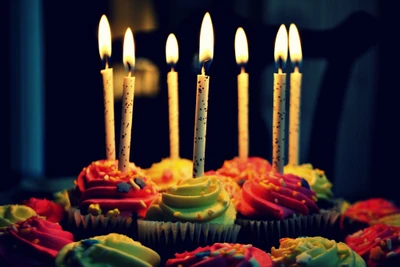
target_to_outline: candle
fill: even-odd
[[[122,112],[122,116],[120,136],[120,143],[119,160],[118,169],[122,172],[127,172],[129,168],[130,156],[131,132],[132,125],[133,107],[134,95],[135,81],[135,77],[131,76],[131,72],[133,71],[135,64],[135,54],[134,41],[132,32],[129,27],[126,31],[124,38],[123,51],[123,62],[125,67],[128,71],[128,76],[123,78],[123,91]]]
[[[205,74],[205,64],[210,64],[213,57],[213,45],[214,41],[212,21],[209,13],[207,12],[204,17],[202,23],[200,34],[199,61],[202,66],[201,73],[197,77],[197,83],[196,106],[195,117],[194,138],[193,161],[193,176],[194,178],[202,176],[204,174],[205,156],[206,130],[207,123],[208,101],[209,79],[210,77]]]
[[[108,60],[111,55],[111,32],[109,23],[106,16],[102,15],[99,25],[98,34],[99,53],[102,60],[105,60],[105,69],[101,70],[103,81],[104,112],[105,120],[106,149],[106,153],[107,159],[111,160],[115,160],[116,155],[115,142],[114,110],[113,70],[114,69],[108,67]]]
[[[299,71],[299,67],[301,63],[302,59],[302,51],[300,39],[299,34],[297,28],[295,24],[291,24],[289,28],[289,49],[290,57],[291,61],[294,66],[294,71],[290,75],[290,93],[289,128],[289,165],[297,166],[299,163],[299,149],[300,151],[299,142],[300,123],[301,87],[302,75]]]
[[[178,73],[174,69],[179,57],[178,46],[177,40],[174,34],[170,34],[167,39],[166,46],[166,58],[167,64],[171,65],[171,70],[167,75],[168,93],[169,115],[169,125],[170,147],[170,159],[179,159],[179,124],[178,120],[179,116],[178,99]]]
[[[245,72],[245,66],[248,60],[248,47],[246,35],[243,28],[239,27],[236,32],[235,39],[235,51],[236,61],[238,65],[241,69],[241,71],[237,78],[238,84],[238,127],[239,159],[242,161],[246,161],[248,157],[249,147],[248,142],[248,80],[249,78],[248,73]]]
[[[282,24],[279,29],[276,37],[274,54],[275,60],[276,66],[277,64],[278,73],[274,73],[274,86],[273,115],[273,160],[272,171],[275,172],[283,173],[284,161],[284,153],[285,131],[285,101],[286,79],[286,75],[283,71],[283,68],[286,63],[288,46],[288,40],[286,27]]]

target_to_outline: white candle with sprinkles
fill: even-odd
[[[128,28],[125,34],[124,40],[123,51],[123,61],[124,65],[128,70],[128,77],[124,77],[123,84],[122,116],[120,136],[120,141],[119,160],[118,169],[122,172],[126,172],[129,170],[130,156],[131,134],[132,124],[133,111],[134,95],[135,81],[135,77],[131,76],[131,72],[133,71],[135,64],[135,52],[134,41],[132,32],[130,28]]]
[[[101,70],[103,81],[104,112],[105,120],[106,151],[106,155],[108,160],[115,160],[116,156],[115,141],[114,109],[114,101],[113,78],[113,69],[108,67],[108,60],[111,56],[111,32],[109,23],[106,16],[104,14],[100,20],[98,32],[98,37],[99,51],[101,59],[105,61],[105,69]]]
[[[193,163],[193,178],[203,176],[204,172],[205,158],[206,130],[207,122],[208,102],[209,80],[210,77],[205,74],[205,65],[210,64],[213,57],[213,48],[214,42],[212,21],[209,13],[207,12],[204,17],[202,23],[200,34],[199,61],[202,66],[201,73],[197,77],[197,86],[195,119],[194,136]]]
[[[279,29],[276,37],[275,46],[274,56],[276,65],[277,65],[278,73],[274,73],[274,85],[273,90],[274,90],[273,113],[273,158],[272,171],[275,172],[283,173],[284,161],[285,160],[284,153],[285,131],[285,108],[286,74],[282,72],[285,64],[286,64],[288,49],[288,39],[286,27],[282,24]]]
[[[290,75],[290,98],[289,121],[289,165],[297,166],[299,163],[299,155],[300,147],[299,143],[300,129],[300,123],[301,91],[301,87],[302,75],[299,70],[299,66],[301,65],[302,57],[302,52],[301,43],[297,27],[292,23],[289,28],[289,49],[290,59],[294,67],[294,71]]]
[[[177,40],[174,34],[170,34],[167,39],[166,46],[166,58],[167,64],[171,66],[171,71],[167,75],[168,93],[169,115],[169,126],[170,148],[170,159],[179,159],[179,123],[178,88],[178,74],[174,68],[177,62],[179,57],[178,44]]]
[[[246,35],[243,28],[239,27],[236,32],[235,39],[235,51],[236,61],[238,65],[241,69],[241,73],[237,76],[238,86],[238,137],[239,159],[242,161],[247,161],[249,149],[248,126],[248,85],[249,75],[245,71],[245,66],[248,61],[248,47]]]

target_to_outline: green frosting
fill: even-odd
[[[298,166],[288,165],[284,167],[284,173],[288,173],[296,175],[305,179],[309,184],[312,190],[315,192],[318,199],[324,199],[328,200],[332,198],[333,194],[331,190],[332,184],[327,178],[324,171],[317,169],[313,168],[312,164],[303,164]]]
[[[280,239],[280,246],[277,250],[274,246],[271,250],[271,258],[276,266],[282,266],[301,267],[305,266],[310,267],[365,267],[366,265],[365,261],[356,253],[345,244],[341,242],[337,243],[336,241],[327,239],[322,237],[302,237],[294,239],[288,238]]]
[[[195,178],[188,178],[183,180],[176,186],[169,187],[166,192],[162,194],[161,200],[150,206],[146,214],[146,220],[158,221],[187,222],[204,222],[229,225],[234,223],[236,216],[236,211],[231,201],[229,194],[223,187],[219,179],[214,175]]]
[[[110,267],[115,266],[130,266],[145,267],[158,266],[160,263],[160,256],[154,251],[126,236],[120,234],[112,233],[110,234],[96,237],[71,243],[63,247],[59,252],[55,260],[56,266],[79,266],[83,267],[88,266],[106,266]]]
[[[19,221],[24,220],[37,215],[35,211],[31,208],[27,206],[23,205],[3,205],[5,206],[0,206],[0,229],[4,228],[15,223]]]

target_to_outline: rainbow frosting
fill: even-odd
[[[57,267],[70,266],[79,266],[83,267],[88,266],[128,266],[147,267],[158,266],[160,262],[160,257],[156,252],[149,248],[144,246],[140,243],[124,235],[112,233],[107,235],[91,238],[68,244],[60,250],[56,258],[55,263]]]
[[[366,265],[365,261],[347,245],[341,242],[337,243],[336,241],[327,239],[322,237],[301,237],[296,239],[286,238],[281,238],[279,248],[272,247],[271,252],[271,257],[274,264],[273,266],[280,267],[288,266],[293,267],[322,267],[320,266],[329,267],[365,267]]]
[[[288,165],[284,167],[284,173],[297,175],[307,180],[312,190],[316,192],[317,199],[324,199],[329,200],[334,196],[331,190],[332,184],[327,178],[324,171],[317,169],[313,168],[312,164],[303,164],[298,166]]]
[[[175,185],[181,180],[187,178],[192,178],[193,164],[191,160],[181,158],[177,159],[165,158],[157,163],[153,163],[151,167],[145,170],[146,177],[150,178],[157,186],[159,189],[159,191],[165,191],[168,186]]]
[[[134,212],[143,217],[147,209],[153,201],[159,194],[155,185],[150,179],[145,178],[142,170],[131,163],[128,172],[123,173],[117,169],[118,163],[116,160],[101,160],[92,163],[80,173],[76,181],[77,187],[81,193],[79,206],[82,214],[89,213],[96,215],[103,213],[107,215],[115,215],[124,212],[130,213]]]
[[[251,245],[223,243],[216,243],[211,246],[204,247],[200,247],[195,250],[190,252],[178,253],[175,254],[175,258],[169,259],[166,263],[165,267],[183,267],[196,266],[200,267],[215,266],[241,266],[256,267],[260,266],[264,267],[268,267],[272,266],[272,262],[270,256],[265,252]]]
[[[3,205],[5,206],[0,206],[0,229],[4,228],[15,223],[19,221],[24,220],[30,217],[37,215],[35,211],[31,208],[27,206],[23,205]]]
[[[214,176],[205,176],[194,179],[190,178],[182,180],[177,186],[169,187],[166,192],[162,193],[162,197],[158,203],[153,203],[146,213],[146,220],[154,221],[189,222],[205,222],[230,225],[233,224],[236,217],[236,211],[232,203],[228,193],[223,187],[218,178]]]
[[[376,225],[366,228],[346,237],[345,243],[362,257],[367,263],[370,267],[380,266],[392,258],[396,257],[398,259],[400,252],[400,228],[383,224],[376,224]]]
[[[291,174],[286,174],[271,173],[259,179],[248,180],[243,184],[241,192],[235,199],[235,203],[237,211],[248,218],[255,219],[286,219],[294,214],[299,215],[309,215],[315,213],[319,213],[319,209],[315,202],[317,201],[314,191],[311,190],[306,180]]]

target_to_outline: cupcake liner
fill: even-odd
[[[332,239],[335,239],[340,231],[339,222],[340,214],[335,211],[322,211],[321,213],[307,216],[302,216],[284,219],[282,220],[253,220],[238,216],[235,223],[241,226],[241,229],[238,236],[238,243],[250,243],[259,248],[269,251],[272,246],[279,246],[279,239],[286,237],[295,238],[302,236],[321,236]]]

